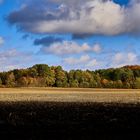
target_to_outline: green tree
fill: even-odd
[[[71,80],[69,81],[70,87],[75,87],[75,88],[79,87],[79,84],[77,80]]]
[[[139,89],[140,89],[140,78],[136,78],[135,82],[134,83],[134,88]]]
[[[37,75],[42,77],[46,77],[47,75],[49,70],[49,66],[45,64],[39,64],[35,65],[31,68],[34,69],[36,75]],[[38,74],[36,74],[36,73],[37,73]]]

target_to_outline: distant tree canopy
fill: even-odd
[[[74,87],[79,88],[77,87],[84,88],[140,88],[140,66],[126,66],[119,68],[115,68],[105,69],[93,71],[85,70],[86,71],[78,70],[71,70],[68,72],[64,70],[61,66],[51,66],[51,67],[45,64],[38,64],[26,69],[17,69],[6,72],[1,72],[0,75],[0,86],[3,87]]]

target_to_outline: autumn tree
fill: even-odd
[[[55,85],[58,87],[68,87],[68,83],[67,74],[62,68],[63,67],[60,66],[56,67],[55,72],[55,80],[56,78]]]
[[[9,72],[11,73],[7,73],[6,76],[5,83],[7,87],[15,87],[16,83],[15,84],[16,80],[15,82],[15,77],[13,73],[14,72]]]

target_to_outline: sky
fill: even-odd
[[[48,64],[49,66],[54,65],[61,65],[65,70],[76,69],[88,69],[92,70],[116,67],[121,67],[125,65],[140,65],[140,13],[140,0],[0,0],[0,71],[7,71],[12,69],[32,67],[35,64]]]

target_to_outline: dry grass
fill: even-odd
[[[99,102],[104,102],[111,103],[109,102],[130,103],[140,103],[140,90],[121,89],[93,89],[69,88],[1,88],[0,91],[0,101],[7,101],[11,102],[22,101],[39,101],[58,102]]]

